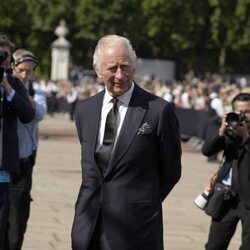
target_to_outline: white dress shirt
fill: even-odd
[[[117,97],[118,102],[117,103],[117,130],[115,142],[113,148],[115,148],[116,142],[119,136],[122,126],[128,107],[134,88],[134,82],[132,82],[131,88],[125,93],[122,95]],[[105,93],[104,95],[102,108],[101,115],[100,125],[98,139],[96,150],[97,151],[99,150],[102,145],[104,137],[105,125],[107,116],[109,112],[113,106],[112,100],[113,98],[105,88]]]

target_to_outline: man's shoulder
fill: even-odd
[[[138,86],[138,90],[141,96],[142,96],[149,102],[153,105],[166,106],[172,106],[172,103],[169,102],[164,99],[163,98],[156,95]]]
[[[102,91],[98,93],[85,99],[79,99],[77,103],[77,108],[79,109],[80,107],[80,109],[84,108],[84,109],[88,108],[92,108],[93,110],[93,105],[94,105],[102,101],[104,93],[103,91]]]

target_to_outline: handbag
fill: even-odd
[[[215,184],[212,191],[209,195],[208,197],[208,201],[204,209],[205,213],[213,218],[217,218],[220,214],[223,209],[225,202],[223,201],[230,199],[230,187],[227,186],[221,183],[215,183]]]

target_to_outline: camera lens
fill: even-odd
[[[4,68],[0,66],[0,83],[1,83],[3,79],[4,69]]]
[[[226,121],[230,127],[233,127],[240,124],[241,122],[241,118],[239,114],[232,112],[230,113],[228,113],[226,117]]]
[[[8,57],[8,53],[6,51],[2,50],[0,50],[0,63],[1,63]]]

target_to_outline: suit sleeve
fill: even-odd
[[[32,121],[34,117],[34,111],[28,98],[28,94],[27,91],[20,81],[16,78],[15,78],[10,75],[8,75],[8,81],[9,83],[15,91],[14,97],[13,98],[11,102],[8,102],[12,109],[16,114],[22,123],[27,123]]]
[[[158,150],[159,154],[159,169],[161,190],[161,194],[162,202],[166,198],[174,186],[179,180],[181,176],[181,154],[182,154],[180,138],[179,129],[179,125],[178,120],[173,110],[173,107],[169,104],[167,104],[162,113],[160,119],[158,132],[159,140]]]
[[[81,144],[82,140],[81,131],[82,130],[80,118],[81,117],[80,113],[81,107],[80,109],[81,103],[82,102],[78,102],[76,106],[75,115],[75,123],[77,131],[78,137]]]
[[[221,151],[225,149],[225,136],[220,136],[219,134],[215,134],[215,135],[207,139],[204,144],[202,148],[202,153],[206,156],[210,156]]]

